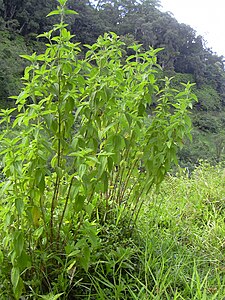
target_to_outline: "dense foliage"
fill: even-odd
[[[46,50],[42,54],[20,55],[30,63],[25,69],[22,89],[18,96],[11,97],[16,100],[16,108],[0,110],[1,122],[4,126],[0,140],[2,167],[0,230],[1,242],[0,262],[3,267],[0,272],[1,299],[19,298],[23,297],[35,299],[74,299],[103,297],[100,290],[105,284],[97,281],[97,277],[107,279],[113,286],[129,266],[121,267],[120,275],[116,274],[116,267],[126,256],[126,246],[136,242],[138,217],[150,190],[161,183],[169,170],[172,163],[177,161],[177,150],[183,146],[183,138],[190,138],[191,122],[187,111],[196,97],[191,91],[192,83],[184,84],[181,91],[171,88],[169,78],[162,79],[156,55],[161,49],[153,49],[143,52],[140,44],[134,44],[128,48],[133,52],[130,56],[123,55],[125,45],[115,33],[105,34],[97,39],[96,43],[84,46],[87,50],[83,57],[79,44],[72,42],[72,36],[64,21],[65,15],[77,15],[74,11],[66,8],[64,0],[59,0],[59,6],[47,16],[60,16],[60,21],[49,31],[38,36],[47,39]],[[112,298],[109,291],[104,291],[108,299],[120,299],[119,294]],[[110,256],[119,261],[111,265]],[[133,277],[127,273],[127,283]],[[137,290],[133,289],[129,292],[135,294]],[[116,242],[120,248],[115,250]],[[126,296],[127,291],[120,291]],[[152,113],[147,115],[147,109]]]
[[[179,82],[196,82],[195,92],[198,98],[198,103],[194,105],[193,120],[195,129],[193,137],[194,146],[187,145],[185,151],[180,154],[184,165],[196,163],[200,157],[214,162],[224,159],[224,135],[222,131],[225,118],[224,106],[225,98],[225,77],[223,57],[217,55],[205,46],[203,37],[197,36],[195,31],[189,26],[184,24],[179,24],[171,14],[160,11],[160,1],[154,0],[131,1],[119,0],[102,0],[95,2],[84,0],[75,1],[69,0],[68,7],[77,11],[79,15],[70,15],[69,21],[71,33],[76,35],[76,39],[83,44],[93,44],[99,35],[111,31],[116,32],[125,44],[124,51],[127,55],[132,54],[132,50],[126,48],[135,41],[142,43],[143,50],[148,50],[149,46],[165,49],[158,54],[158,62],[162,67],[164,75],[174,78],[174,86],[179,89]],[[35,51],[39,52],[43,47],[41,40],[35,42],[36,35],[44,31],[48,31],[53,20],[44,17],[52,9],[58,4],[56,0],[48,1],[38,0],[20,1],[14,0],[8,1],[0,0],[0,34],[1,38],[0,55],[0,62],[2,67],[0,71],[0,91],[1,107],[14,105],[8,101],[7,97],[18,92],[21,86],[19,79],[24,68],[24,62],[19,58],[18,54]]]

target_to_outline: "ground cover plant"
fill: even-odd
[[[188,109],[195,97],[191,92],[191,84],[183,84],[181,92],[171,88],[169,78],[160,81],[156,55],[161,49],[152,49],[143,53],[140,45],[135,44],[129,48],[133,54],[124,57],[124,44],[114,32],[100,36],[94,45],[83,45],[88,49],[84,57],[78,44],[74,41],[64,21],[65,14],[75,14],[75,12],[67,9],[65,0],[59,0],[59,6],[48,15],[59,16],[61,21],[49,31],[38,36],[47,39],[46,50],[43,54],[22,55],[30,64],[25,70],[22,80],[24,87],[19,95],[12,97],[16,100],[17,108],[1,110],[1,121],[5,126],[1,136],[1,146],[2,167],[0,227],[1,243],[0,261],[2,266],[0,273],[0,299],[115,299],[151,296],[143,287],[142,278],[137,275],[147,274],[140,266],[143,238],[138,229],[138,218],[148,195],[152,188],[162,182],[172,162],[176,162],[176,155],[178,148],[182,147],[186,136],[190,137],[191,123],[188,114]],[[13,115],[16,119],[10,124]],[[144,260],[141,266],[145,266]]]
[[[224,204],[225,178],[224,167],[220,166],[212,167],[207,163],[203,163],[196,168],[191,176],[185,170],[181,170],[176,176],[167,176],[158,193],[154,193],[145,204],[146,205],[142,212],[139,225],[142,229],[142,233],[146,243],[146,247],[141,254],[142,263],[144,278],[138,282],[142,288],[140,299],[224,299],[225,295],[224,264]]]

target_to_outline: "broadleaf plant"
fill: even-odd
[[[108,222],[117,225],[124,214],[128,216],[126,227],[131,231],[137,219],[142,204],[151,188],[161,182],[173,162],[177,161],[176,151],[182,146],[185,137],[190,136],[191,124],[188,114],[188,108],[195,97],[191,92],[191,84],[186,84],[181,92],[170,88],[170,79],[165,79],[163,88],[158,78],[161,73],[156,56],[160,49],[151,49],[143,54],[140,45],[131,46],[132,56],[124,57],[124,44],[116,34],[112,32],[99,37],[94,45],[85,45],[87,51],[83,56],[79,43],[73,42],[74,38],[68,30],[64,20],[64,15],[72,12],[66,9],[66,1],[59,0],[59,7],[48,16],[60,14],[61,20],[50,31],[39,36],[47,39],[46,50],[43,54],[22,55],[31,64],[26,68],[22,79],[24,86],[20,94],[16,98],[17,109],[15,121],[9,122],[14,110],[2,110],[1,115],[7,125],[1,136],[1,150],[3,174],[1,185],[1,197],[4,208],[1,213],[1,231],[5,233],[5,238],[1,243],[3,258],[11,267],[11,272],[5,275],[11,280],[12,290],[16,300],[30,292],[34,295],[51,293],[67,295],[82,278],[77,278],[75,266],[87,272],[92,262],[92,254],[98,246],[99,240],[98,234],[102,225]]]

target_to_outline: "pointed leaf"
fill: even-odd
[[[64,10],[64,13],[69,15],[70,14],[77,15],[78,13],[76,11],[72,10]]]
[[[54,15],[60,15],[61,13],[61,11],[59,10],[55,10],[51,12],[46,16],[48,17]]]

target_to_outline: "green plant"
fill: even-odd
[[[148,299],[195,299],[222,299],[224,295],[224,245],[223,241],[224,223],[224,168],[220,165],[216,166],[210,166],[209,163],[202,162],[200,166],[193,171],[192,174],[188,174],[184,169],[179,171],[175,176],[168,175],[158,190],[157,194],[154,190],[145,202],[138,221],[138,227],[142,229],[140,240],[145,241],[145,248],[140,246],[139,258],[140,272],[132,272],[136,284],[149,295]]]
[[[19,95],[15,96],[17,107],[17,116],[11,127],[7,125],[1,136],[1,152],[3,163],[4,180],[1,184],[2,205],[4,209],[1,213],[1,234],[5,237],[1,243],[3,259],[10,265],[1,276],[7,281],[10,276],[14,298],[19,299],[23,293],[34,298],[49,293],[49,298],[63,297],[67,299],[75,289],[82,294],[88,294],[88,269],[94,265],[95,253],[99,246],[99,234],[104,224],[113,224],[117,226],[126,221],[125,227],[130,238],[131,227],[135,225],[146,195],[154,184],[158,184],[162,181],[172,162],[176,162],[176,150],[183,145],[183,139],[186,134],[190,137],[191,124],[187,110],[195,96],[190,91],[192,84],[184,84],[184,91],[179,92],[170,88],[170,79],[165,79],[165,87],[159,91],[155,76],[158,68],[156,54],[160,49],[152,50],[142,53],[138,44],[131,47],[135,53],[127,58],[125,64],[122,58],[122,43],[116,34],[112,33],[101,36],[93,46],[85,45],[88,49],[85,58],[80,58],[81,51],[78,43],[73,43],[71,35],[64,21],[64,15],[76,13],[67,9],[65,0],[59,0],[59,7],[48,15],[60,15],[60,21],[50,31],[38,36],[48,39],[47,49],[44,54],[21,55],[31,63],[25,70],[23,78],[24,87]],[[146,108],[151,105],[153,95],[157,97],[157,104],[148,119]],[[14,110],[2,110],[2,120],[9,124],[11,115]]]

